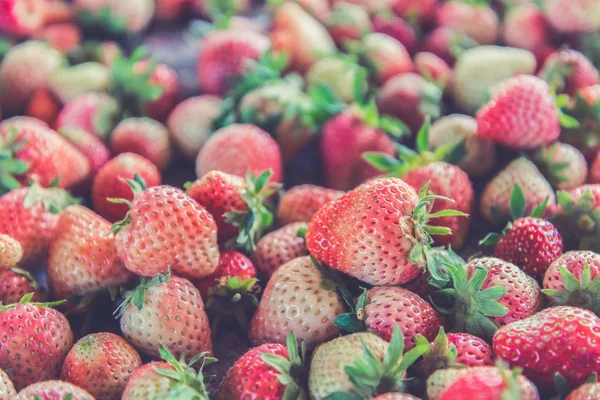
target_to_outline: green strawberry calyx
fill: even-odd
[[[278,379],[286,387],[284,392],[283,399],[288,400],[298,399],[299,400],[307,400],[308,396],[303,388],[307,379],[307,374],[306,367],[304,363],[306,359],[306,345],[303,340],[300,346],[300,353],[298,350],[298,342],[293,332],[291,330],[286,337],[286,345],[288,353],[288,358],[273,354],[263,353],[260,356],[263,361],[275,369],[279,372]]]
[[[262,236],[266,230],[272,226],[274,217],[273,213],[266,203],[267,199],[276,192],[280,185],[269,181],[273,171],[269,169],[256,176],[249,171],[246,175],[246,185],[242,193],[242,197],[248,207],[248,211],[231,211],[224,214],[225,221],[230,224],[239,228],[239,234],[236,240],[237,245],[247,251],[254,250],[258,241]]]
[[[18,137],[18,129],[13,129],[3,138],[0,134],[0,195],[7,193],[11,190],[20,188],[22,185],[20,181],[14,177],[25,174],[30,169],[30,163],[22,160],[18,159],[17,154],[26,144],[26,140]]]
[[[119,35],[127,32],[127,25],[124,19],[115,14],[111,11],[110,7],[106,5],[96,11],[86,10],[80,10],[77,17],[78,21],[82,26],[91,31],[99,30],[107,32],[114,35]]]
[[[560,184],[568,181],[569,177],[564,174],[571,164],[567,161],[553,161],[555,153],[556,153],[558,144],[555,143],[551,145],[542,147],[538,151],[535,158],[537,163],[542,171],[544,172],[543,174],[555,188]]]
[[[42,302],[33,302],[30,300],[34,297],[34,293],[28,293],[22,297],[18,303],[4,305],[0,301],[0,311],[6,311],[14,308],[20,304],[28,304],[39,307],[52,308],[59,306],[65,303],[66,300],[62,300],[58,301],[40,303]]]
[[[563,266],[559,267],[564,290],[558,290],[544,289],[541,291],[552,299],[552,305],[567,305],[590,310],[596,314],[600,314],[600,277],[591,278],[591,267],[586,262],[578,279],[573,273]]]
[[[527,204],[525,195],[521,187],[517,184],[515,184],[511,193],[509,208],[510,208],[510,218],[507,218],[512,222],[508,222],[504,230],[500,233],[493,232],[487,235],[478,243],[483,246],[493,246],[497,245],[501,238],[511,230],[513,222],[517,220],[525,217],[525,212]],[[534,208],[529,217],[536,218],[543,218],[546,212],[549,199],[547,196],[544,201]],[[506,219],[497,208],[493,208],[491,213],[497,216],[493,219],[499,220]]]
[[[440,327],[439,332],[434,341],[433,347],[430,343],[429,340],[422,335],[418,335],[415,339],[415,347],[423,347],[423,359],[419,366],[426,376],[430,376],[434,372],[441,369],[456,367],[462,367],[462,365],[455,363],[457,356],[457,351],[456,346],[448,341],[448,338],[443,327]]]
[[[164,345],[159,345],[159,353],[162,359],[170,364],[171,368],[155,367],[155,371],[160,375],[168,378],[176,382],[170,389],[167,395],[167,398],[186,400],[209,400],[209,394],[206,385],[211,376],[205,376],[203,371],[205,366],[215,363],[217,359],[209,356],[209,352],[203,352],[198,354],[186,362],[183,354],[178,361],[169,351]],[[199,364],[197,373],[193,366]]]
[[[561,136],[565,141],[574,145],[579,148],[590,149],[600,144],[600,101],[596,101],[592,104],[579,93],[575,99],[574,105],[568,110],[581,124],[573,128],[566,128]]]
[[[209,288],[208,295],[206,302],[206,309],[210,317],[211,323],[211,332],[214,334],[217,330],[221,322],[233,320],[246,331],[250,320],[258,305],[258,301],[257,296],[260,291],[260,287],[257,282],[256,278],[241,280],[236,276],[233,277],[224,277],[217,281],[214,285]]]
[[[147,291],[164,283],[171,277],[170,269],[166,274],[159,274],[153,278],[141,277],[140,282],[136,288],[126,293],[124,300],[114,312],[115,318],[120,318],[123,314],[128,305],[133,304],[139,311],[143,308],[145,301],[145,295]]]
[[[25,208],[30,208],[41,203],[46,211],[52,214],[59,214],[69,206],[79,204],[79,200],[72,197],[66,190],[56,187],[57,182],[59,181],[55,180],[50,188],[45,188],[35,182],[30,186],[23,204]]]
[[[362,156],[370,165],[386,174],[386,176],[402,178],[407,173],[419,167],[438,161],[444,161],[452,164],[456,164],[462,160],[466,154],[465,140],[446,144],[432,150],[429,143],[429,138],[431,123],[431,118],[427,116],[416,137],[416,151],[404,145],[397,145],[397,158],[381,152],[365,152]]]
[[[353,400],[368,399],[383,394],[402,391],[406,384],[406,370],[422,356],[425,350],[423,347],[416,347],[404,354],[405,343],[403,335],[398,325],[394,325],[392,336],[383,361],[374,356],[364,342],[362,343],[364,356],[354,364],[345,366],[344,370],[348,376],[353,386],[352,390],[348,392],[335,392],[324,398],[328,400]]]
[[[497,361],[496,365],[503,380],[505,385],[501,393],[501,399],[505,400],[514,399],[521,399],[522,397],[518,379],[522,372],[522,368],[515,368],[511,370],[507,364],[502,361]]]
[[[108,201],[115,204],[125,204],[129,207],[129,211],[126,214],[123,220],[116,222],[111,228],[111,232],[116,234],[124,227],[131,223],[131,210],[133,206],[132,201],[126,199],[118,198],[107,198]],[[139,174],[135,174],[133,179],[126,180],[133,193],[134,199],[140,194],[147,189],[145,181]]]
[[[576,202],[569,192],[563,191],[557,192],[557,199],[559,207],[559,211],[552,220],[558,228],[566,243],[581,250],[600,250],[600,242],[598,236],[600,233],[600,207],[596,207],[596,201],[594,195],[588,187]]]

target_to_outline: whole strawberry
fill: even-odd
[[[437,21],[440,26],[445,26],[467,35],[481,45],[490,45],[495,43],[499,33],[499,21],[498,16],[492,8],[484,3],[475,4],[464,1],[452,1],[444,4],[437,9]]]
[[[285,398],[305,398],[306,394],[302,388],[305,373],[303,363],[305,355],[305,346],[301,345],[302,353],[298,353],[298,343],[294,334],[291,330],[286,339],[286,345],[268,343],[254,348],[242,355],[229,370],[220,385],[216,394],[216,400],[242,399],[248,397],[269,400],[281,400]]]
[[[149,84],[160,88],[162,92],[159,98],[150,101],[145,104],[145,113],[151,118],[160,121],[165,120],[175,105],[179,92],[180,85],[177,73],[170,67],[164,64],[155,65],[149,78]],[[151,67],[148,60],[144,60],[136,63],[133,67],[134,71],[144,72]]]
[[[180,190],[169,186],[156,186],[143,191],[131,203],[131,208],[124,220],[115,224],[112,231],[116,233],[117,253],[129,270],[141,276],[154,276],[159,273],[166,273],[170,267],[178,275],[191,278],[202,278],[213,273],[218,264],[217,228],[213,217],[193,199]]]
[[[321,283],[327,279],[309,257],[300,257],[288,262],[275,271],[268,282],[257,310],[250,325],[248,335],[251,342],[255,345],[266,343],[284,343],[288,331],[293,331],[299,340],[304,340],[308,349],[313,349],[319,344],[325,342],[338,335],[339,331],[333,320],[344,311],[344,303],[335,290],[335,285]],[[310,304],[310,308],[305,308],[305,304]]]
[[[565,190],[575,189],[585,183],[588,172],[588,167],[587,162],[583,154],[576,148],[568,144],[559,142],[556,142],[548,146],[543,147],[539,150],[536,156],[536,162],[540,167],[542,172],[556,189]]]
[[[164,170],[168,166],[171,156],[171,146],[168,133],[166,127],[159,122],[148,118],[129,118],[122,121],[116,126],[111,135],[110,144],[111,151],[115,154],[120,154],[128,152],[138,154],[154,163],[159,170]]]
[[[90,166],[90,179],[95,176],[99,169],[109,161],[111,157],[108,147],[96,136],[92,133],[76,128],[62,128],[59,132],[60,135],[65,138],[87,158]]]
[[[142,179],[145,187],[152,187],[161,184],[161,175],[157,168],[153,163],[141,156],[133,153],[123,153],[118,155],[106,163],[98,172],[93,181],[91,198],[94,210],[101,216],[111,222],[115,222],[124,219],[129,209],[126,204],[113,203],[109,199],[119,198],[132,201],[135,196],[127,181],[132,180],[137,176]]]
[[[281,198],[279,203],[277,216],[280,223],[284,224],[290,224],[296,222],[304,222],[308,223],[316,212],[329,202],[342,196],[343,192],[308,184],[292,187]]]
[[[538,74],[538,76],[546,81],[553,88],[574,96],[578,90],[595,85],[600,83],[600,76],[595,66],[581,53],[575,50],[567,49],[563,49],[555,52],[549,55]]]
[[[271,180],[275,182],[281,182],[283,178],[281,155],[279,147],[269,134],[255,126],[247,124],[233,124],[217,131],[207,140],[198,155],[196,162],[196,173],[199,178],[211,171],[220,171],[239,176],[246,176],[247,171],[257,174],[270,169],[272,173]]]
[[[16,303],[27,294],[34,293],[30,301],[39,302],[45,299],[45,293],[42,287],[34,278],[30,273],[17,267],[13,267],[0,273],[0,303],[7,305]]]
[[[565,306],[559,306],[546,309],[528,318],[508,324],[497,331],[493,339],[493,348],[496,355],[513,366],[523,368],[523,374],[542,389],[551,388],[553,384],[553,378],[556,373],[560,373],[570,385],[576,386],[582,383],[592,374],[600,372],[600,319],[589,311],[578,308]]]
[[[261,279],[268,281],[272,275],[279,267],[296,258],[308,255],[304,237],[305,237],[307,229],[307,223],[299,222],[286,225],[281,228],[267,234],[259,240],[255,248],[250,256],[254,264]]]
[[[76,205],[67,208],[61,213],[50,248],[47,266],[47,276],[51,297],[61,299],[73,296],[82,296],[97,292],[104,289],[123,286],[133,279],[133,273],[127,270],[117,255],[117,249],[114,236],[111,232],[111,224],[96,213],[82,206]]]
[[[538,5],[527,2],[521,2],[523,3],[510,8],[505,15],[504,20],[503,38],[505,43],[509,46],[528,50],[534,53],[537,59],[539,64],[553,51],[551,42],[552,36],[551,28],[542,11]]]
[[[200,293],[188,279],[168,275],[159,275],[153,279],[143,278],[141,282],[126,298],[117,311],[117,315],[120,319],[121,330],[125,338],[139,350],[156,359],[160,357],[159,345],[163,345],[177,357],[184,355],[188,357],[201,352],[212,352],[211,331]]]
[[[331,36],[339,46],[343,46],[348,41],[354,41],[358,40],[365,34],[372,31],[373,28],[367,11],[358,5],[342,2],[337,2],[332,7],[325,22],[325,24]]]
[[[17,393],[12,382],[8,376],[4,371],[0,369],[0,399],[5,400],[9,400],[18,394]]]
[[[415,68],[409,54],[403,45],[397,40],[392,37],[385,34],[374,32],[376,33],[369,33],[363,36],[358,46],[358,54],[371,72],[376,82],[381,86],[390,79],[396,76],[410,72]]]
[[[411,55],[415,52],[417,41],[415,30],[408,22],[392,13],[390,13],[386,10],[379,12],[372,17],[373,31],[388,35],[401,43]]]
[[[58,303],[30,303],[32,295],[30,294],[22,298],[20,302],[12,305],[0,305],[0,351],[4,355],[0,360],[0,369],[6,371],[18,391],[31,384],[58,378],[61,366],[68,352],[73,344],[73,334],[68,321],[64,315],[50,307]],[[44,362],[40,363],[41,358]]]
[[[66,103],[57,118],[56,125],[57,129],[68,128],[73,128],[80,129],[93,134],[102,139],[106,139],[112,128],[118,113],[119,106],[116,100],[112,97],[105,93],[92,92],[81,95]]]
[[[94,400],[93,396],[85,390],[67,382],[56,380],[49,380],[47,381],[32,384],[20,391],[14,400],[28,400],[32,399],[53,400],[61,400],[65,399],[76,400]]]
[[[108,400],[120,398],[127,381],[133,372],[142,365],[140,356],[134,348],[122,338],[114,334],[101,332],[88,335],[79,340],[68,353],[61,370],[61,379],[78,386],[92,394],[96,400]]]
[[[545,0],[542,4],[545,15],[552,27],[561,32],[589,32],[598,30],[600,27],[600,5],[596,2],[592,0],[578,0],[574,1],[562,0]]]
[[[0,272],[9,269],[11,267],[16,266],[18,262],[22,259],[23,255],[23,250],[19,242],[11,237],[4,234],[0,234]]]

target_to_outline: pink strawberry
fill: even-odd
[[[444,90],[451,81],[452,71],[449,65],[442,59],[433,53],[427,52],[418,52],[414,58],[415,68],[418,73],[431,83],[433,83],[441,89]]]
[[[63,22],[54,24],[46,25],[39,31],[34,34],[34,38],[40,40],[50,43],[55,48],[64,54],[77,50],[78,46],[80,46],[82,41],[82,32],[77,24],[70,22]]]
[[[86,391],[85,390],[67,382],[56,380],[50,380],[32,384],[21,390],[15,400],[43,399],[41,400],[59,400],[63,399],[78,400],[94,400],[91,394]]]
[[[398,41],[392,37],[381,33],[371,33],[364,35],[358,46],[360,57],[364,59],[367,66],[371,71],[376,82],[381,85],[396,76],[413,71],[414,67],[409,54],[403,45]]]
[[[373,31],[380,33],[385,34],[399,41],[406,49],[410,54],[414,54],[417,44],[417,37],[414,28],[407,22],[401,18],[393,14],[384,11],[376,14],[372,17]]]
[[[272,173],[271,180],[275,182],[281,182],[283,178],[283,172],[280,148],[269,134],[256,126],[245,124],[233,124],[217,131],[206,141],[199,154],[196,163],[196,173],[199,178],[211,171],[220,171],[239,176],[245,176],[248,171],[257,174],[270,169]]]
[[[65,138],[79,150],[88,159],[90,166],[90,174],[93,178],[99,170],[110,160],[110,152],[106,145],[95,135],[87,131],[76,128],[64,128],[59,131],[59,134]]]
[[[215,292],[219,290],[219,286],[225,286],[228,280],[235,277],[240,283],[256,277],[256,270],[251,260],[241,253],[234,251],[224,251],[220,253],[219,264],[215,272],[207,277],[194,281],[195,285],[205,301]]]
[[[175,105],[179,92],[179,81],[177,73],[170,67],[164,64],[158,64],[154,67],[149,79],[149,83],[154,86],[161,88],[162,92],[158,99],[150,101],[145,105],[147,114],[150,118],[161,121],[165,120]],[[134,72],[146,72],[150,65],[148,60],[144,60],[136,63],[133,67]]]
[[[306,234],[307,224],[302,222],[297,222],[286,225],[279,229],[269,233],[259,240],[254,250],[251,254],[251,258],[261,278],[268,281],[274,272],[281,266],[296,258],[308,255],[304,239],[304,235]]]
[[[19,242],[11,237],[4,234],[0,234],[0,272],[7,270],[11,267],[16,266],[18,262],[22,260],[23,254],[23,250]]]
[[[120,122],[114,129],[111,135],[110,144],[111,151],[115,154],[120,154],[129,152],[141,155],[152,162],[160,170],[164,170],[169,164],[171,157],[171,146],[168,133],[166,127],[159,122],[148,118],[129,118]]]
[[[129,270],[141,276],[154,276],[158,273],[166,273],[170,267],[178,275],[195,279],[204,277],[213,273],[218,264],[217,228],[213,217],[201,206],[181,190],[167,186],[155,186],[144,191],[134,198],[130,210],[124,220],[114,225],[113,230],[116,234],[117,253]],[[154,210],[148,213],[148,209]]]
[[[438,56],[450,65],[454,65],[457,58],[463,52],[468,49],[478,45],[476,41],[466,35],[455,30],[444,26],[440,26],[432,31],[425,40],[425,50]]]
[[[157,0],[156,3],[155,15],[154,16],[157,20],[162,21],[169,21],[176,20],[182,16],[186,10],[188,3],[189,5],[189,0]]]
[[[2,0],[0,3],[0,30],[12,35],[24,37],[30,36],[44,24],[44,18],[47,6],[45,0]]]
[[[180,103],[174,108],[169,117],[167,124],[170,136],[181,152],[186,159],[191,161],[195,161],[201,148],[210,135],[213,121],[221,114],[221,105],[222,101],[219,97],[208,95],[201,95],[203,96],[192,97]]]
[[[344,194],[343,192],[308,184],[294,187],[287,191],[282,197],[279,203],[277,216],[280,222],[285,225],[297,222],[310,222],[310,220],[317,211],[327,203],[340,197]]]
[[[391,3],[393,11],[397,14],[404,18],[418,22],[426,22],[430,20],[434,17],[438,1],[436,0],[393,0]]]
[[[437,21],[440,26],[445,26],[465,34],[477,42],[482,45],[489,45],[495,43],[499,33],[499,20],[495,11],[490,7],[484,4],[473,4],[466,1],[453,1],[446,3],[437,9]]]
[[[595,66],[581,53],[575,50],[566,49],[557,51],[549,55],[542,66],[538,76],[548,82],[550,86],[555,89],[563,91],[570,95],[574,95],[578,90],[595,85],[600,83],[600,76]]]
[[[142,365],[141,358],[135,349],[122,338],[114,334],[101,332],[88,335],[77,341],[66,357],[61,372],[61,380],[71,383],[89,392],[98,400],[104,399],[108,400],[120,397],[130,375]]]
[[[65,128],[73,128],[80,129],[93,134],[102,139],[106,139],[112,128],[118,113],[118,104],[115,99],[104,93],[97,93],[93,92],[84,94],[79,96],[65,104],[60,114],[58,115],[56,124],[58,130]]]
[[[153,163],[143,157],[133,153],[122,153],[115,157],[104,165],[98,172],[94,179],[91,194],[93,207],[96,212],[101,216],[111,222],[115,222],[124,219],[129,209],[126,204],[113,203],[108,199],[115,198],[125,199],[131,201],[134,197],[134,193],[126,180],[133,180],[137,174],[143,180],[145,187],[152,187],[161,184],[161,174]]]
[[[60,102],[48,88],[40,88],[35,91],[30,98],[25,109],[25,114],[33,118],[37,118],[43,121],[50,126],[54,126],[57,117],[61,108]]]
[[[583,154],[574,147],[568,144],[559,142],[556,142],[548,146],[543,147],[539,150],[536,157],[536,161],[540,166],[544,174],[552,185],[557,189],[566,190],[574,189],[585,183],[587,177],[588,169],[587,163]]]
[[[168,275],[159,275],[151,280],[147,277],[128,295],[117,311],[120,321],[121,330],[125,338],[139,350],[154,358],[160,358],[159,345],[163,345],[177,357],[183,356],[187,358],[202,352],[212,352],[211,331],[200,293],[189,280]]]
[[[545,0],[542,4],[545,15],[550,24],[557,30],[563,32],[590,32],[600,30],[600,4],[593,0],[577,0],[573,1],[567,0]]]
[[[30,293],[34,293],[31,299],[34,302],[39,302],[45,299],[45,294],[43,289],[30,273],[24,270],[14,267],[0,273],[0,303],[7,305],[17,303],[24,296]]]
[[[503,38],[505,43],[509,46],[529,50],[533,52],[540,63],[552,52],[551,41],[552,36],[551,29],[541,9],[535,4],[524,3],[520,5],[510,8],[506,14],[504,19]]]
[[[321,283],[326,278],[313,263],[310,257],[299,257],[285,264],[275,271],[264,290],[262,298],[250,325],[248,335],[253,345],[259,345],[265,343],[285,343],[286,337],[289,331],[293,332],[299,340],[304,340],[308,349],[313,349],[319,344],[327,341],[337,336],[340,331],[332,321],[343,312],[343,302],[335,290]],[[307,303],[312,305],[306,308]]]
[[[16,389],[20,390],[29,385],[34,383],[58,378],[61,366],[68,352],[73,345],[73,334],[68,321],[63,314],[49,307],[57,303],[30,303],[31,295],[26,295],[19,303],[0,307],[0,346],[3,356],[0,360],[0,368],[7,372]],[[41,358],[44,362],[40,363]]]
[[[337,44],[341,46],[348,41],[354,41],[358,40],[365,34],[372,31],[372,25],[367,11],[360,6],[349,3],[338,3],[334,4],[328,16],[325,24],[330,34]]]
[[[52,298],[61,299],[73,296],[82,296],[100,291],[107,288],[123,286],[133,279],[133,274],[125,268],[122,261],[118,258],[114,235],[110,233],[111,227],[110,223],[92,211],[82,206],[76,205],[67,208],[61,213],[50,249],[47,268],[48,282]]]

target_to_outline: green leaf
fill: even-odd
[[[526,199],[523,191],[519,185],[515,184],[512,191],[510,201],[510,206],[511,216],[513,220],[516,220],[523,217],[525,213],[526,203]]]
[[[389,172],[394,170],[403,165],[401,162],[394,157],[382,152],[366,152],[362,154],[362,158],[369,164],[379,170],[385,172]]]
[[[481,300],[478,305],[478,311],[482,314],[486,316],[493,317],[500,317],[505,315],[509,312],[507,308],[498,302],[494,300]]]
[[[568,269],[563,266],[560,267],[561,278],[563,282],[563,284],[565,288],[568,292],[573,292],[579,289],[580,285],[579,281],[577,279]]]
[[[431,118],[428,114],[425,119],[425,120],[418,133],[416,139],[416,149],[419,154],[422,154],[430,150],[429,141],[429,135],[431,123]]]
[[[479,242],[479,245],[488,246],[496,246],[502,237],[500,234],[496,233],[489,233],[486,237]]]
[[[384,370],[390,371],[396,368],[399,364],[404,352],[404,337],[402,332],[397,324],[394,324],[391,339],[388,348],[384,357]]]
[[[530,216],[534,218],[541,218],[545,215],[549,199],[549,197],[546,197],[543,202],[536,206],[532,212]]]
[[[400,138],[410,133],[408,126],[401,121],[395,118],[388,116],[383,116],[379,118],[379,127],[390,135],[395,138]]]
[[[563,113],[559,113],[559,122],[561,126],[565,128],[570,129],[578,128],[580,125],[579,121],[573,117]]]

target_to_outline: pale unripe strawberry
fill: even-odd
[[[449,27],[470,37],[482,45],[490,45],[495,43],[499,33],[499,21],[498,16],[492,8],[486,5],[480,4],[475,5],[465,2],[458,1],[448,2],[437,9],[437,20],[439,25]]]
[[[51,380],[33,384],[20,391],[14,400],[47,399],[63,399],[68,398],[72,400],[95,400],[93,396],[83,389],[70,383],[58,380]]]
[[[600,3],[594,0],[578,0],[574,1],[568,0],[543,0],[542,6],[547,19],[556,30],[563,32],[592,32],[600,29]]]
[[[288,262],[296,258],[308,255],[304,239],[304,235],[307,228],[307,224],[302,222],[295,222],[287,225],[266,235],[258,241],[256,248],[251,254],[251,258],[255,264],[256,268],[262,279],[268,280],[277,269]]]
[[[309,87],[313,87],[319,84],[326,84],[339,96],[340,100],[349,103],[354,101],[353,83],[361,69],[358,65],[348,60],[338,57],[332,56],[330,57],[325,57],[315,62],[307,72],[306,76],[306,80]]]
[[[57,69],[50,77],[48,84],[49,88],[54,94],[59,99],[65,104],[76,98],[90,92],[103,92],[108,90],[110,83],[110,67],[98,62],[86,62],[72,66],[67,66]]]
[[[9,400],[18,394],[17,393],[12,382],[8,376],[4,371],[0,369],[0,399],[5,400]]]
[[[586,181],[588,170],[587,162],[583,154],[576,148],[568,144],[559,142],[556,142],[551,145],[540,149],[537,154],[536,161],[540,166],[542,172],[548,180],[556,189],[565,190],[571,190],[583,185]]]
[[[23,250],[19,242],[10,236],[4,234],[0,234],[0,272],[5,270],[16,265],[22,259],[23,255]]]

